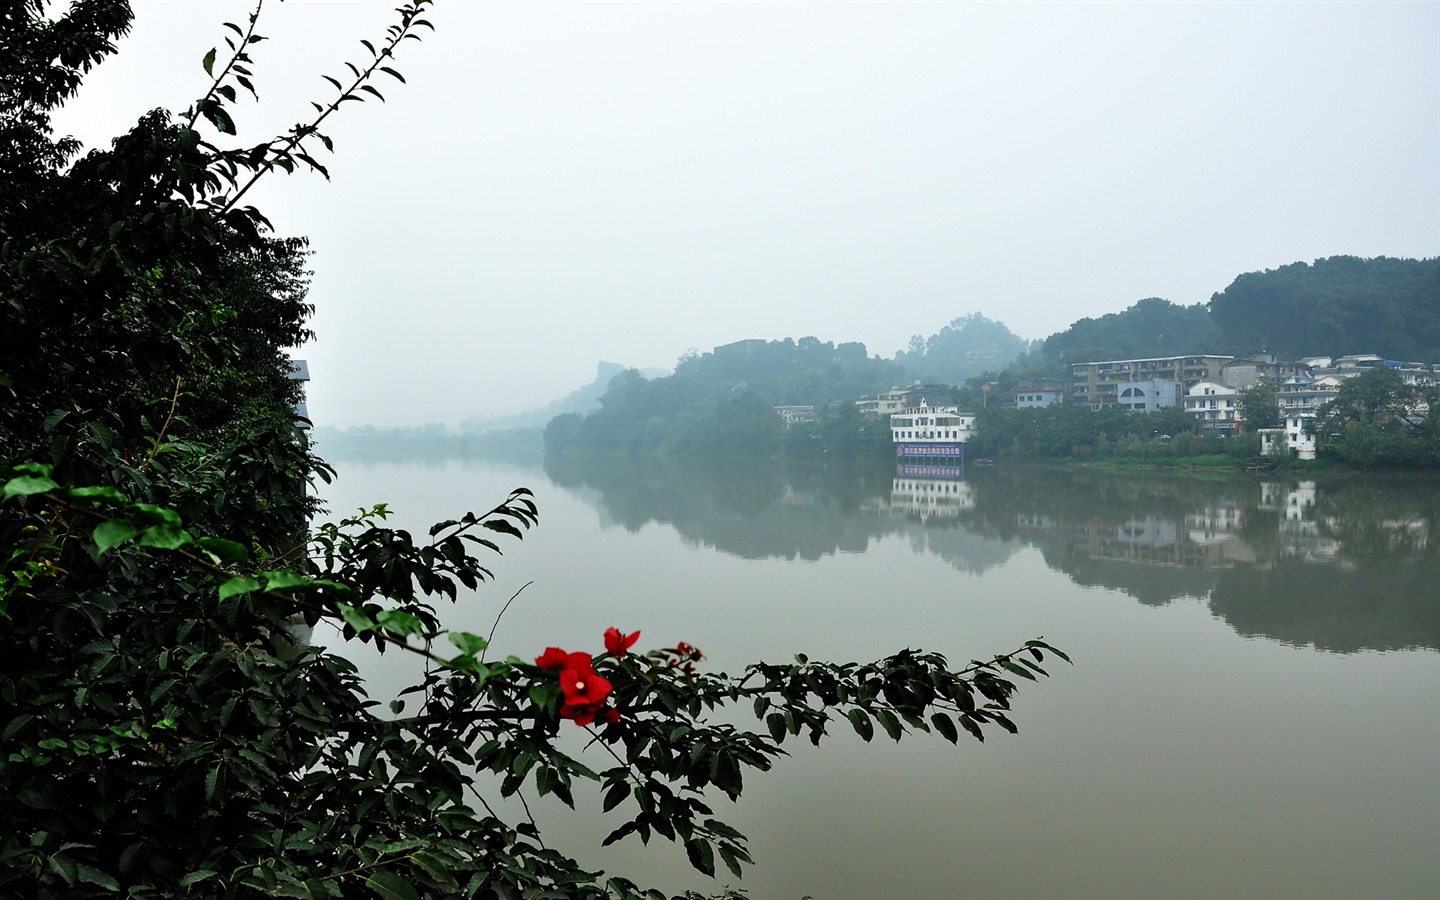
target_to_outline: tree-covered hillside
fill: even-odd
[[[1027,350],[1027,342],[1014,334],[1002,323],[977,312],[957,318],[927,339],[916,334],[911,340],[908,349],[897,354],[896,361],[910,376],[909,380],[927,383],[961,384],[968,378],[984,373],[1003,369]]]
[[[1174,356],[1200,352],[1226,352],[1221,336],[1204,305],[1182,306],[1160,298],[1147,298],[1137,302],[1123,312],[1108,314],[1099,318],[1082,318],[1064,331],[1053,335],[1044,342],[1045,353],[1066,363],[1102,359],[1126,359]]]
[[[776,341],[749,340],[724,345],[704,354],[691,353],[677,362],[674,377],[720,391],[753,390],[771,405],[822,405],[840,400],[853,400],[861,395],[907,383],[905,373],[896,365],[877,357],[868,357],[865,344],[857,342],[836,344],[808,335],[797,340],[789,338]]]
[[[1428,362],[1440,361],[1440,257],[1421,260],[1380,257],[1368,259],[1351,256],[1336,256],[1307,263],[1297,262],[1275,269],[1242,274],[1209,301],[1210,314],[1223,336],[1228,352],[1240,354],[1266,351],[1285,357],[1373,352],[1388,358]]]
[[[896,364],[868,355],[864,344],[822,342],[814,337],[776,341],[743,341],[721,346],[706,354],[691,353],[678,362],[674,375],[650,380],[632,370],[613,378],[600,402],[602,408],[586,416],[571,414],[556,417],[545,430],[546,448],[551,451],[578,449],[637,454],[658,452],[766,454],[779,448],[781,423],[772,406],[805,405],[820,409],[850,405],[859,397],[905,383],[906,375]],[[734,439],[743,433],[745,442]]]

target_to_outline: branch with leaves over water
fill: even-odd
[[[366,38],[359,41],[371,58],[360,65],[350,62],[343,63],[352,77],[347,86],[334,76],[321,76],[339,92],[329,103],[310,102],[316,114],[309,122],[296,124],[285,134],[247,149],[222,150],[208,141],[200,145],[212,153],[211,166],[234,190],[212,201],[220,215],[229,213],[262,177],[277,168],[293,173],[298,162],[328,178],[328,169],[303,147],[311,137],[319,141],[327,150],[333,151],[333,141],[319,129],[345,102],[362,101],[368,96],[384,101],[383,93],[372,83],[380,72],[404,83],[404,76],[389,63],[405,40],[420,40],[419,29],[433,30],[433,25],[422,15],[433,0],[414,0],[395,9],[397,21],[386,28],[386,38],[378,47]],[[235,124],[224,105],[239,98],[234,86],[226,82],[229,77],[258,99],[251,79],[249,48],[266,38],[254,32],[264,3],[260,0],[249,18],[248,28],[243,30],[233,23],[225,23],[240,39],[225,38],[231,54],[217,76],[213,74],[217,51],[212,48],[202,61],[207,74],[213,75],[211,87],[186,113],[187,126],[191,126],[202,117],[222,134],[236,135]],[[249,178],[241,182],[241,171],[249,171]]]

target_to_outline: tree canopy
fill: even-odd
[[[1419,260],[1337,256],[1239,275],[1228,287],[1213,296],[1207,306],[1231,353],[1245,354],[1268,351],[1283,358],[1373,352],[1394,360],[1440,362],[1440,257]]]
[[[1081,318],[1064,331],[1048,337],[1044,345],[1046,353],[1067,362],[1113,359],[1134,359],[1217,352],[1222,345],[1220,333],[1211,320],[1208,310],[1201,304],[1185,307],[1160,298],[1148,298],[1137,302],[1122,312],[1108,314],[1099,318]]]

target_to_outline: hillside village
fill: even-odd
[[[989,382],[982,386],[986,403],[1003,407],[1040,408],[1063,404],[1095,410],[1111,408],[1149,412],[1180,406],[1192,415],[1197,427],[1227,435],[1249,430],[1260,434],[1262,455],[1316,459],[1320,438],[1315,429],[1315,418],[1325,404],[1338,398],[1343,383],[1375,369],[1390,369],[1410,391],[1402,414],[1416,424],[1431,412],[1426,394],[1440,382],[1440,366],[1386,359],[1374,354],[1353,354],[1337,358],[1318,356],[1283,362],[1268,353],[1250,357],[1202,354],[1072,363],[1069,387],[1053,383],[1022,383],[1002,397],[992,397]],[[937,386],[916,385],[859,399],[856,406],[868,417],[888,417],[893,442],[900,456],[956,456],[949,444],[965,443],[978,432],[976,412],[929,402]],[[1273,387],[1277,422],[1248,428],[1241,394],[1257,383]],[[811,407],[777,407],[788,425],[804,419]]]

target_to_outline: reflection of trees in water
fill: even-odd
[[[1314,515],[1318,532],[1338,542],[1340,557],[1363,570],[1382,569],[1402,560],[1437,552],[1436,540],[1440,540],[1440,492],[1433,483],[1416,479],[1371,477],[1348,479],[1318,492]]]
[[[1160,474],[994,466],[967,470],[965,505],[924,519],[893,499],[894,469],[771,463],[719,464],[691,467],[609,459],[547,460],[546,471],[558,485],[586,490],[612,519],[633,532],[651,521],[671,525],[689,542],[747,558],[817,559],[838,553],[859,553],[884,536],[903,536],[917,553],[934,554],[959,570],[978,573],[1002,564],[1023,544],[1039,548],[1046,563],[1082,585],[1116,589],[1150,606],[1186,597],[1207,598],[1212,611],[1242,634],[1338,651],[1440,646],[1440,546],[1430,539],[1440,522],[1440,483],[1419,479],[1347,479],[1317,485],[1245,478],[1220,480]]]
[[[1116,472],[1082,471],[991,470],[975,473],[976,505],[992,521],[1005,521],[1005,510],[1014,506],[1014,527],[1023,540],[1040,547],[1047,563],[1081,584],[1110,587],[1154,606],[1187,596],[1208,597],[1211,610],[1241,634],[1342,651],[1440,646],[1440,549],[1431,538],[1440,523],[1440,483],[1417,478],[1347,478],[1317,485],[1311,482],[1216,481]],[[1172,532],[1156,524],[1167,520],[1178,524]]]
[[[1436,586],[1440,581],[1440,567],[1433,556],[1397,564],[1383,574],[1283,559],[1272,569],[1238,568],[1224,572],[1210,597],[1210,609],[1243,635],[1266,637],[1289,644],[1342,652],[1403,649],[1421,647],[1440,649],[1440,602]]]
[[[923,523],[885,512],[894,480],[893,466],[832,466],[756,461],[683,465],[605,457],[546,459],[546,473],[556,484],[572,489],[587,488],[598,493],[598,502],[615,522],[634,532],[651,521],[671,525],[687,541],[750,559],[775,558],[813,560],[838,553],[860,553],[881,537],[904,535],[918,552],[934,554],[960,570],[979,572],[1004,562],[1014,552],[1014,546],[952,521]]]

